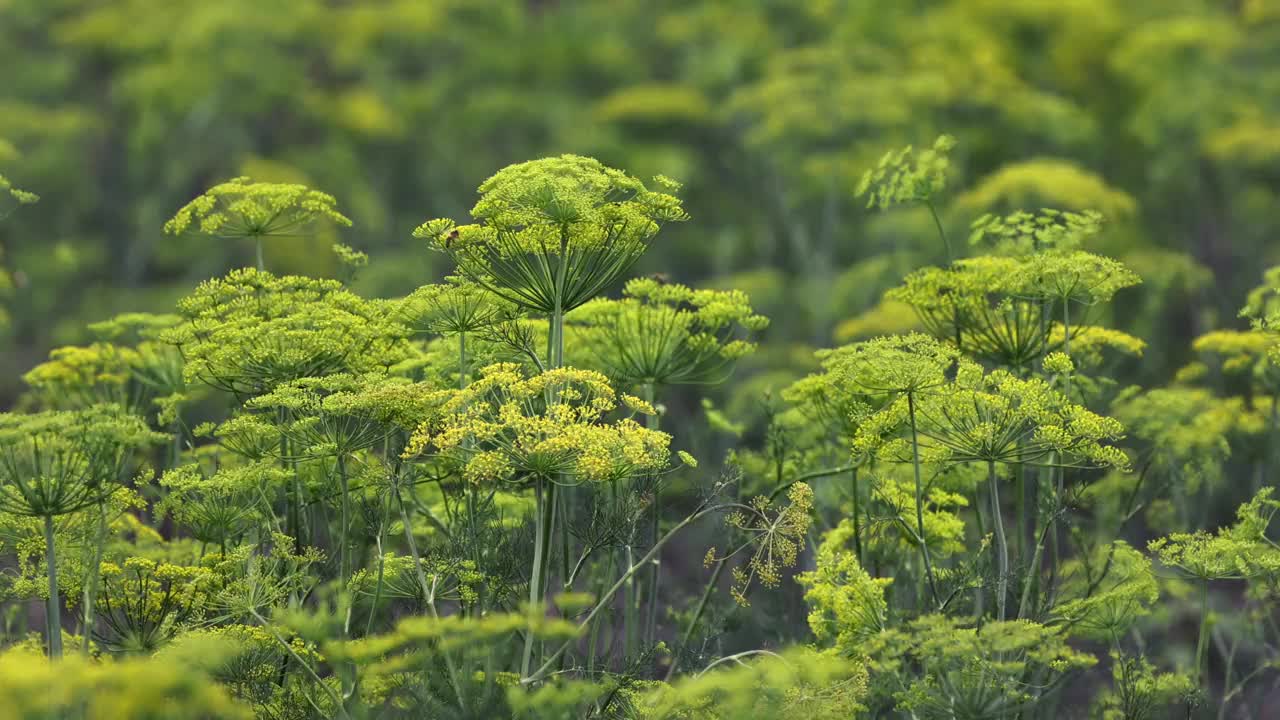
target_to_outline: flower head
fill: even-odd
[[[687,217],[675,195],[649,190],[642,182],[588,157],[564,155],[509,166],[484,182],[478,189],[482,196],[472,210],[474,225],[458,226],[452,221],[439,219],[426,222],[413,233],[436,248],[452,255],[465,275],[523,309],[548,314],[568,311],[586,302],[623,274],[643,252],[663,222],[683,221]]]
[[[180,209],[164,226],[164,232],[176,235],[191,231],[219,238],[231,238],[303,235],[315,222],[326,221],[350,227],[351,221],[336,210],[336,201],[332,196],[299,184],[253,182],[249,177],[237,177],[212,187]]]

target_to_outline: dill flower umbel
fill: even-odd
[[[614,379],[632,385],[662,385],[721,381],[730,372],[734,361],[752,352],[756,346],[747,338],[768,326],[768,319],[753,312],[746,294],[740,291],[694,290],[684,285],[662,282],[653,278],[637,278],[628,282],[620,300],[596,299],[575,310],[568,318],[575,349]]]
[[[306,235],[318,222],[328,222],[350,227],[351,221],[336,210],[336,201],[331,195],[297,184],[255,182],[243,175],[213,186],[181,208],[164,226],[165,233],[176,235],[191,232],[224,239],[251,238],[257,240],[258,268],[262,269],[262,239],[270,237],[288,237]]]
[[[369,371],[390,366],[407,356],[406,331],[395,319],[392,304],[362,299],[335,281],[292,276],[279,277],[266,272],[247,268],[230,272],[226,277],[204,282],[178,304],[185,322],[161,332],[160,340],[178,347],[185,359],[184,376],[188,382],[198,382],[243,396],[260,395],[281,382],[325,374]]]
[[[485,181],[479,188],[481,196],[471,212],[476,224],[460,226],[445,218],[426,222],[413,233],[454,258],[463,274],[515,305],[531,312],[552,315],[566,312],[591,299],[627,271],[642,254],[663,223],[687,219],[679,200],[672,194],[650,190],[642,182],[593,159],[571,154],[511,165]],[[657,184],[673,192],[679,186],[662,178]]]
[[[478,379],[464,389],[438,392],[438,407],[426,417],[410,438],[405,454],[409,456],[434,451],[462,462],[464,475],[473,483],[536,478],[569,484],[611,481],[664,470],[668,466],[670,435],[644,427],[628,417],[612,421],[607,417],[616,411],[653,413],[653,408],[643,401],[616,392],[601,373],[571,368],[560,368],[528,376],[516,364],[502,363],[483,368]]]

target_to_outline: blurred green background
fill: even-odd
[[[663,272],[682,282],[744,288],[775,322],[762,352],[744,370],[743,387],[762,387],[808,368],[808,349],[903,326],[910,318],[878,301],[911,267],[943,260],[926,210],[873,214],[851,196],[857,177],[887,149],[952,133],[959,142],[943,219],[958,238],[982,212],[1041,207],[1097,208],[1110,220],[1101,251],[1125,260],[1145,278],[1142,290],[1128,294],[1112,321],[1152,343],[1144,359],[1123,370],[1131,382],[1160,382],[1187,359],[1189,338],[1214,325],[1231,326],[1245,293],[1280,256],[1275,234],[1280,224],[1280,4],[1274,0],[974,0],[889,2],[818,0],[369,0],[0,0],[0,173],[44,198],[0,223],[4,260],[14,275],[0,396],[12,400],[23,372],[56,346],[85,340],[84,324],[128,310],[163,311],[201,279],[253,262],[252,246],[162,235],[162,222],[203,188],[234,175],[301,181],[332,193],[355,223],[340,239],[373,257],[357,286],[365,294],[398,295],[446,274],[448,262],[409,235],[427,217],[465,217],[479,182],[505,164],[562,152],[591,155],[644,179],[660,172],[683,181],[691,222],[666,228],[637,272]],[[329,237],[269,245],[268,268],[317,275],[339,273]]]

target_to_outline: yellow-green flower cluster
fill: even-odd
[[[536,231],[521,239],[533,247],[541,244],[537,230],[569,227],[573,242],[591,244],[617,233],[630,233],[639,236],[650,236],[657,231],[657,223],[686,219],[678,199],[673,195],[648,190],[643,183],[622,171],[607,167],[592,158],[573,155],[562,155],[508,166],[479,185],[481,197],[470,213],[473,217],[500,232]],[[660,176],[657,181],[664,189],[677,190],[678,185]]]
[[[825,533],[815,561],[816,570],[798,574],[796,580],[806,588],[804,597],[810,608],[808,624],[816,639],[821,643],[831,645],[848,654],[857,653],[864,639],[885,629],[888,618],[888,604],[885,598],[885,589],[893,580],[872,578],[859,563],[856,556],[848,547],[854,531],[852,521],[844,519],[834,528]]]
[[[171,346],[151,341],[142,341],[132,348],[108,342],[96,342],[86,346],[66,346],[52,350],[48,361],[38,365],[23,376],[23,380],[32,388],[34,397],[45,407],[65,409],[81,408],[100,403],[114,403],[139,411],[147,411],[153,405],[159,408],[161,422],[171,422],[176,416],[176,408],[187,396],[181,355]]]
[[[813,520],[813,491],[806,483],[796,483],[787,492],[788,503],[776,511],[772,510],[769,499],[759,495],[751,501],[749,508],[731,513],[727,519],[729,525],[745,533],[749,538],[745,546],[751,550],[751,556],[744,566],[734,566],[731,594],[740,605],[748,607],[747,592],[757,578],[765,587],[776,587],[780,584],[783,570],[794,566]],[[713,548],[708,552],[707,559],[713,558],[715,554]]]
[[[167,514],[194,538],[202,542],[218,544],[237,540],[256,527],[263,517],[262,501],[275,496],[276,488],[284,486],[289,474],[272,463],[258,461],[240,465],[224,464],[210,475],[197,464],[180,466],[165,473],[158,483],[169,492],[156,506],[157,512]]]
[[[1151,607],[1159,598],[1159,591],[1149,557],[1120,540],[1098,547],[1088,558],[1070,560],[1062,566],[1063,584],[1061,601],[1053,610],[1055,616],[1074,634],[1095,639],[1114,642],[1125,634],[1137,619],[1150,613]]]
[[[865,664],[854,658],[798,647],[777,654],[763,651],[756,657],[740,660],[732,666],[687,677],[671,685],[657,684],[638,699],[639,718],[657,720],[733,720],[737,718],[768,718],[772,720],[843,720],[862,716],[868,691],[868,675]]]
[[[17,206],[34,204],[39,201],[39,196],[34,193],[15,187],[9,179],[0,173],[0,199],[5,199],[13,203],[13,207],[5,208],[9,203],[0,203],[0,219],[2,219]]]
[[[460,227],[447,218],[428,221],[415,230],[414,235],[427,240],[433,247],[451,254],[464,274],[522,309],[547,314],[565,313],[595,296],[621,276],[646,249],[662,223],[687,219],[678,199],[673,194],[648,190],[642,182],[587,157],[564,155],[508,166],[480,185],[481,197],[470,213],[477,223]],[[672,192],[679,186],[661,177],[656,182]]]
[[[1153,453],[1154,466],[1177,477],[1189,493],[1198,490],[1204,482],[1213,483],[1221,478],[1223,465],[1231,453],[1230,439],[1237,434],[1249,432],[1254,421],[1253,416],[1241,398],[1221,398],[1206,389],[1176,386],[1155,389],[1140,393],[1126,393],[1116,400],[1113,412],[1130,430],[1135,437],[1147,445]]]
[[[893,695],[898,709],[910,712],[916,717],[932,719],[1005,717],[1030,705],[1068,673],[1094,666],[1096,657],[1069,647],[1061,630],[1026,620],[989,621],[974,629],[961,620],[941,615],[924,615],[903,626],[871,636],[861,649],[872,659],[872,682],[881,687],[906,687]],[[1029,676],[1042,678],[1040,683],[1026,683],[1022,679]]]
[[[81,410],[44,412],[31,414],[0,413],[0,508],[19,515],[45,517],[67,514],[100,503],[126,480],[125,472],[134,453],[165,440],[165,436],[151,431],[144,421],[115,405],[96,405]]]
[[[331,196],[299,184],[289,184],[254,182],[249,177],[237,177],[212,187],[180,209],[164,226],[165,233],[179,234],[192,230],[201,234],[222,238],[304,235],[312,224],[323,220],[346,226],[352,222],[336,210],[336,200]]]
[[[1094,367],[1101,364],[1105,360],[1104,351],[1111,351],[1133,357],[1141,357],[1148,344],[1141,339],[1119,330],[1093,325],[1072,325],[1070,329],[1070,359],[1075,367]],[[1048,336],[1048,347],[1060,349],[1065,347],[1066,334],[1064,326],[1056,322],[1050,325]],[[1066,355],[1059,350],[1049,354]]]
[[[885,336],[852,345],[836,354],[831,355],[828,365],[829,372],[840,375],[842,384],[868,395],[887,395],[916,393],[938,387],[948,382],[948,375],[958,364],[968,372],[980,372],[977,366],[962,359],[958,350],[923,334],[913,333],[905,335]]]
[[[1248,372],[1267,373],[1268,364],[1264,362],[1274,350],[1278,339],[1269,333],[1254,331],[1228,330],[1211,331],[1196,338],[1191,346],[1197,352],[1215,355],[1220,358],[1223,371],[1230,373]],[[1275,378],[1270,378],[1273,386]]]
[[[1203,581],[1230,579],[1254,579],[1262,577],[1276,578],[1280,571],[1280,549],[1266,534],[1273,518],[1280,509],[1280,502],[1271,498],[1275,488],[1264,488],[1237,510],[1237,524],[1213,533],[1202,531],[1191,533],[1174,533],[1151,542],[1149,548],[1165,566],[1178,569],[1187,576]]]
[[[828,369],[822,372],[811,374],[797,381],[783,390],[782,398],[794,406],[805,416],[829,432],[847,440],[853,436],[861,420],[881,404],[880,399],[866,394],[861,388],[847,386],[845,375]],[[831,351],[818,351],[824,366],[830,367],[830,363],[844,348]]]
[[[582,353],[611,377],[626,383],[659,385],[721,381],[731,369],[732,362],[752,352],[756,346],[747,338],[768,326],[768,319],[753,312],[748,296],[742,291],[695,290],[683,285],[663,282],[654,278],[637,278],[628,282],[620,300],[597,299],[582,306],[567,318]]]
[[[278,277],[263,271],[241,268],[223,278],[207,281],[179,303],[179,310],[187,322],[161,333],[161,339],[180,348],[186,361],[184,375],[189,382],[198,382],[241,395],[256,395],[268,391],[278,383],[311,376],[343,372],[363,372],[390,366],[407,356],[405,330],[394,321],[390,305],[357,297],[336,281],[292,276]]]
[[[1011,366],[1024,366],[1044,351],[1047,327],[1043,320],[1043,305],[1027,291],[1023,281],[1024,262],[1016,257],[980,256],[956,261],[946,268],[928,267],[910,273],[904,280],[904,285],[886,292],[885,300],[904,303],[912,307],[925,329],[936,338],[954,342],[959,347],[980,357]]]
[[[269,392],[246,401],[245,407],[251,410],[268,412],[281,420],[277,427],[291,441],[294,457],[318,457],[349,454],[373,446],[397,430],[411,431],[433,405],[432,390],[424,384],[378,373],[359,375],[341,373],[299,379],[280,383]]]
[[[929,148],[918,152],[911,146],[886,153],[874,169],[866,171],[855,189],[855,196],[868,198],[867,207],[876,207],[883,209],[899,204],[928,201],[945,188],[947,172],[950,164],[950,152],[956,145],[955,139],[948,135],[940,135]]]
[[[131,556],[121,564],[106,562],[102,564],[98,614],[105,629],[98,638],[114,649],[135,652],[151,652],[169,641],[185,626],[201,620],[217,577],[207,568],[180,565]]]
[[[67,346],[52,350],[48,361],[38,365],[24,375],[23,380],[46,402],[55,407],[78,407],[103,402],[125,405],[131,400],[127,387],[132,375],[132,368],[141,360],[135,350],[99,341],[87,346]]]
[[[961,373],[954,382],[921,395],[916,401],[918,432],[930,462],[950,462],[1036,463],[1055,453],[1059,464],[1074,463],[1097,467],[1127,467],[1127,455],[1108,443],[1121,438],[1125,427],[1118,421],[1092,412],[1070,401],[1041,378],[1022,379],[1002,369],[985,374]],[[866,421],[854,440],[854,451],[906,462],[911,460],[907,438],[903,437],[909,413],[907,400],[899,398]]]
[[[405,324],[415,331],[423,333],[444,334],[471,333],[487,328],[500,321],[509,311],[508,304],[481,286],[462,277],[448,277],[445,283],[422,286],[405,298],[401,303],[400,316]]]
[[[650,414],[655,410],[642,401],[616,393],[604,376],[597,372],[564,367],[529,376],[516,364],[502,363],[484,368],[476,381],[464,389],[438,392],[434,395],[438,405],[418,427],[409,440],[406,456],[431,451],[455,458],[464,465],[464,474],[472,483],[537,478],[562,482],[603,482],[664,470],[668,465],[670,435],[645,428],[630,418],[609,421],[608,416],[623,407]]]
[[[1110,301],[1119,290],[1140,284],[1140,278],[1119,261],[1083,251],[1038,253],[1026,258],[1016,278],[1017,286],[1015,292],[1050,301],[1091,305]]]
[[[940,339],[954,341],[959,347],[978,356],[1015,367],[1024,367],[1043,353],[1052,336],[1052,326],[1045,322],[1045,312],[1069,314],[1070,308],[1053,309],[1067,303],[1092,305],[1108,301],[1121,289],[1140,283],[1139,277],[1118,261],[1081,251],[1060,252],[1056,251],[1023,256],[982,256],[959,260],[945,268],[927,267],[908,274],[903,285],[886,293],[886,299],[911,305],[929,333]]]

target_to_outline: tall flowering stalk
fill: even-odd
[[[687,219],[676,195],[648,189],[642,182],[588,157],[564,155],[507,166],[479,186],[480,198],[470,213],[475,223],[460,226],[447,219],[428,220],[413,233],[454,258],[462,274],[524,312],[547,317],[549,328],[545,368],[552,372],[564,366],[564,314],[584,304],[622,277],[645,251],[663,223]],[[539,474],[533,476],[538,508],[538,538],[547,545],[553,530],[553,509],[565,502],[557,499],[556,483]],[[545,573],[535,568],[530,590],[530,602],[541,600]],[[660,177],[655,180],[664,190],[677,191],[679,183]],[[523,667],[527,672],[532,653],[532,635],[528,636]],[[560,388],[548,385],[546,403],[554,405]],[[534,566],[546,561],[545,547]],[[567,545],[567,517],[561,520]]]

